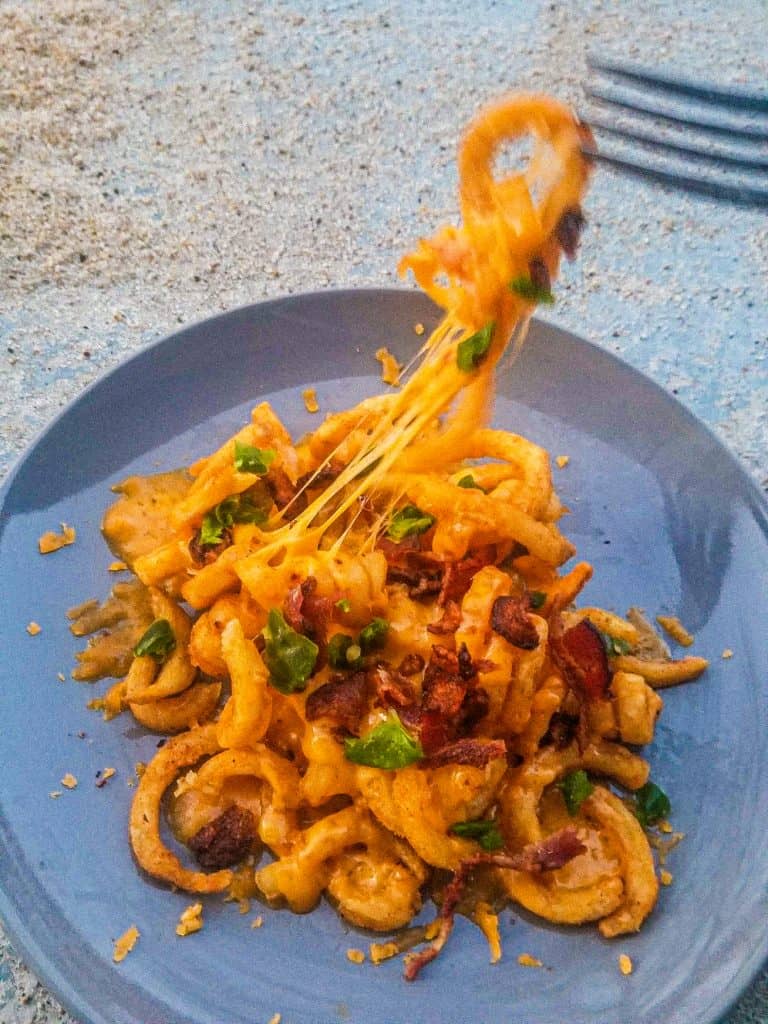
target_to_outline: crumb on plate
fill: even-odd
[[[61,533],[57,533],[53,531],[48,531],[41,535],[38,541],[38,546],[40,554],[46,554],[51,553],[69,545],[73,544],[76,539],[76,530],[72,527],[62,522],[61,527]]]
[[[178,936],[183,937],[200,931],[203,926],[203,916],[202,918],[203,906],[199,901],[198,903],[190,904],[181,914],[175,930]]]
[[[346,953],[347,959],[356,964],[362,964],[365,960],[365,953],[361,950],[353,948],[349,948]]]
[[[722,658],[727,660],[732,658],[734,654],[733,650],[729,648],[725,648],[722,653]]]
[[[138,928],[134,924],[114,942],[113,960],[116,964],[122,962],[125,958],[133,949],[140,935]]]
[[[621,954],[618,959],[619,967],[620,970],[623,975],[627,976],[631,974],[633,970],[633,964],[631,958],[626,954]]]
[[[122,571],[128,568],[127,564],[123,561],[114,561],[109,564],[108,569],[109,572],[117,572]]]
[[[302,396],[306,410],[310,413],[317,413],[320,407],[317,398],[315,388],[307,388],[302,391]]]
[[[424,324],[418,321],[414,326],[414,332],[417,336],[421,336],[424,334],[425,330]]]
[[[682,646],[688,647],[692,645],[694,641],[694,637],[684,626],[676,616],[656,615],[656,621],[669,636]]]
[[[26,631],[30,636],[34,636],[38,635],[41,631],[41,626],[35,621],[30,621],[26,627]]]
[[[395,386],[399,385],[402,367],[385,346],[376,350],[375,357],[381,364],[382,368],[381,375],[381,379],[383,383]]]
[[[542,961],[528,954],[520,954],[517,959],[518,965],[525,967],[541,968],[543,965]]]
[[[555,461],[558,467],[561,469],[565,468],[570,462],[570,456],[566,455],[560,455],[556,457]]]
[[[75,789],[78,784],[78,780],[73,774],[68,772],[63,777],[59,782],[66,788],[71,789]]]

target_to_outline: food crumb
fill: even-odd
[[[726,660],[732,658],[734,653],[732,649],[728,648],[725,648],[722,653],[722,658]]]
[[[424,324],[417,322],[414,326],[414,332],[417,336],[421,336],[424,334],[425,330]]]
[[[76,532],[74,528],[62,522],[60,535],[53,531],[48,531],[41,535],[38,541],[38,546],[40,554],[47,554],[55,551],[65,546],[73,544],[76,538]]]
[[[660,872],[660,880],[662,885],[667,886],[671,885],[673,879],[673,875],[667,869],[662,869]]]
[[[136,763],[134,769],[136,777],[140,779],[144,775],[147,766],[145,762],[140,761]]]
[[[128,953],[132,951],[140,935],[139,931],[134,924],[121,936],[114,942],[113,961],[118,964],[123,961]]]
[[[267,1024],[280,1024],[282,1017],[280,1013],[275,1013]]]
[[[347,959],[356,964],[362,964],[365,960],[365,955],[363,951],[355,948],[351,948],[347,950]]]
[[[562,469],[568,465],[570,461],[570,457],[567,455],[560,455],[556,457],[555,461],[558,467]]]
[[[381,379],[383,383],[395,386],[399,384],[402,367],[397,361],[395,357],[384,347],[377,349],[375,357],[381,364],[382,368],[381,375]]]
[[[112,767],[107,767],[102,772],[98,773],[98,777],[95,784],[97,788],[103,788],[111,777],[112,778],[116,773],[116,769]]]
[[[62,796],[62,791],[58,790],[54,790],[49,793],[49,797],[52,799],[56,799]]]
[[[618,959],[619,967],[620,970],[623,975],[627,976],[631,974],[633,970],[633,964],[631,958],[626,954],[621,954]]]
[[[673,831],[673,827],[669,821],[665,820],[658,821],[658,827],[661,832],[667,834],[671,834]]]
[[[490,951],[490,963],[495,964],[500,960],[502,954],[499,931],[498,917],[486,902],[479,901],[472,916],[474,921],[483,933],[488,943]]]
[[[186,774],[180,777],[177,781],[174,793],[174,798],[178,798],[193,788],[197,779],[197,773],[193,770],[189,770]],[[137,775],[140,775],[137,770]]]
[[[676,616],[671,616],[657,615],[655,619],[668,635],[682,646],[687,647],[691,646],[694,641],[693,635],[687,630]]]
[[[385,943],[371,943],[369,947],[369,956],[373,964],[377,964],[398,955],[401,951],[396,942],[387,942]]]
[[[517,961],[520,966],[538,968],[544,967],[542,961],[528,954],[522,954],[518,956]]]
[[[108,572],[117,572],[122,571],[128,568],[127,564],[123,561],[114,561],[108,565]]]
[[[30,621],[26,627],[26,630],[30,636],[34,636],[38,635],[41,631],[42,627],[38,623],[34,621]]]
[[[61,682],[65,682],[66,680],[64,673],[58,671],[57,675],[57,679]]]
[[[302,391],[302,396],[306,410],[310,413],[317,413],[320,407],[317,398],[315,388],[307,388]]]
[[[238,900],[238,910],[241,915],[245,915],[250,912],[251,906],[250,899],[245,897]]]
[[[65,788],[72,789],[76,788],[78,784],[77,778],[71,773],[66,773],[60,781]]]
[[[259,914],[251,923],[251,929],[260,929],[263,925],[263,917]]]
[[[190,905],[182,912],[175,930],[178,936],[183,937],[197,932],[201,930],[203,926],[203,920],[202,915],[203,907],[201,902]]]

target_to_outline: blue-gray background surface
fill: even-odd
[[[768,80],[768,5],[762,0],[733,0],[729,3],[494,2],[267,4],[237,0],[158,2],[149,0],[0,1],[0,476],[52,416],[94,378],[149,341],[219,310],[285,293],[337,286],[394,284],[396,259],[415,239],[456,214],[455,145],[460,128],[481,103],[512,87],[550,91],[582,109],[587,52],[607,53],[686,74],[764,90]],[[663,384],[726,441],[763,489],[768,488],[768,316],[768,217],[654,188],[599,170],[588,201],[589,227],[579,261],[565,269],[552,319],[619,355]],[[70,1020],[18,961],[0,933],[0,1024],[43,1024]],[[765,973],[728,1017],[728,1024],[768,1021],[768,980]]]

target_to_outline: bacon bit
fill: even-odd
[[[561,469],[565,468],[570,462],[570,457],[567,455],[560,455],[556,457],[555,461],[558,467]]]
[[[633,970],[633,964],[631,958],[626,954],[621,954],[618,959],[619,968],[623,976],[627,976],[631,974]]]
[[[139,929],[134,925],[127,929],[124,934],[114,941],[113,960],[116,964],[122,962],[133,949],[140,935]]]
[[[673,877],[672,873],[665,869],[660,870],[660,881],[662,885],[667,886],[672,885]]]
[[[274,502],[278,509],[282,509],[292,501],[291,511],[292,515],[296,515],[302,510],[300,501],[293,502],[297,492],[297,488],[282,468],[273,464],[269,468],[269,472],[264,479],[271,494]]]
[[[60,535],[53,531],[47,531],[38,539],[38,546],[40,554],[47,554],[58,550],[75,542],[76,538],[76,530],[72,527],[62,522]]]
[[[348,960],[356,964],[362,964],[365,960],[365,954],[362,950],[351,948],[347,950],[346,955]]]
[[[502,953],[499,930],[498,914],[494,913],[488,903],[481,901],[477,904],[471,918],[483,933],[488,943],[490,951],[490,963],[495,964],[501,959]]]
[[[123,561],[113,561],[113,562],[109,564],[108,569],[109,572],[119,572],[127,569],[128,568],[127,564]]]
[[[333,604],[332,599],[320,596],[316,593],[318,584],[315,577],[309,576],[302,583],[289,591],[284,604],[284,612],[287,623],[295,630],[303,634],[321,646],[325,643],[327,628],[333,614]]]
[[[467,592],[476,573],[481,569],[495,561],[496,553],[494,546],[487,546],[457,561],[447,563],[438,602],[442,605],[452,601],[460,602]]]
[[[733,650],[729,648],[725,648],[722,653],[722,658],[726,660],[731,659],[734,655]]]
[[[202,915],[203,907],[202,903],[196,903],[188,906],[181,914],[175,930],[178,936],[183,937],[197,932],[201,930],[203,926],[203,920]]]
[[[421,539],[426,535],[408,537],[401,542],[395,542],[385,537],[378,538],[377,547],[384,555],[388,566],[387,583],[401,582],[407,585],[409,596],[415,598],[437,594],[441,591],[445,567],[445,563],[431,552],[420,550]]]
[[[189,848],[201,866],[207,870],[217,870],[230,867],[243,859],[251,849],[256,833],[256,828],[253,813],[248,809],[234,804],[195,833],[188,843]]]
[[[687,630],[676,616],[669,616],[657,615],[656,620],[669,636],[682,646],[687,647],[691,646],[694,641],[693,635]]]
[[[233,539],[233,534],[231,529],[225,527],[222,531],[221,539],[216,545],[203,545],[201,530],[197,531],[190,539],[187,546],[190,555],[196,566],[203,567],[214,563],[222,552],[232,545]]]
[[[485,740],[469,738],[465,738],[452,743],[440,749],[422,762],[424,768],[435,768],[450,764],[462,764],[482,768],[494,760],[506,758],[507,754],[506,743],[502,740]]]
[[[323,717],[330,717],[351,732],[356,732],[367,705],[367,685],[366,674],[361,671],[348,676],[339,676],[324,684],[308,695],[305,706],[305,715],[308,721],[313,721]]]
[[[400,376],[402,367],[393,355],[384,347],[377,349],[375,356],[376,360],[380,362],[382,367],[381,378],[382,382],[389,385],[398,386],[400,382]]]
[[[414,326],[414,332],[417,336],[421,336],[425,333],[425,328],[423,324],[418,321]]]
[[[111,777],[112,778],[116,773],[116,769],[112,767],[108,767],[99,774],[95,784],[97,788],[103,788]]]
[[[436,937],[430,946],[420,952],[406,956],[404,976],[407,981],[414,981],[424,967],[438,956],[452,932],[456,908],[462,896],[470,873],[477,866],[483,864],[514,870],[524,870],[536,873],[560,867],[586,850],[572,827],[568,827],[548,837],[542,843],[530,844],[517,854],[501,853],[478,853],[462,862],[444,891],[442,904],[438,918],[439,929]]]
[[[38,635],[41,631],[42,627],[35,621],[31,621],[26,627],[26,631],[30,636],[34,636]]]
[[[378,665],[366,672],[366,680],[369,686],[374,692],[376,700],[385,706],[392,706],[400,708],[410,708],[416,704],[416,694],[410,682],[405,678],[400,677],[400,673],[393,673],[384,665]]]
[[[251,929],[260,929],[263,925],[263,916],[257,916],[251,923]]]
[[[307,388],[302,391],[302,398],[307,412],[313,414],[319,412],[319,404],[317,400],[316,392],[315,388]]]
[[[610,673],[606,650],[600,633],[586,618],[559,636],[552,635],[552,650],[556,661],[563,672],[569,685],[578,691],[588,700],[596,700],[604,698],[607,694],[610,681]]]
[[[440,635],[445,635],[455,633],[461,623],[462,614],[459,604],[452,600],[448,600],[445,605],[441,618],[435,622],[426,626],[429,633]]]
[[[60,784],[66,788],[71,790],[76,788],[78,784],[77,778],[71,773],[66,773],[62,779],[60,780]]]
[[[517,958],[517,962],[520,966],[534,968],[539,968],[543,967],[543,962],[537,958],[534,957],[529,954],[520,954]]]
[[[490,623],[493,630],[514,646],[524,650],[535,650],[539,645],[539,635],[534,624],[528,613],[530,605],[527,597],[503,596],[496,598],[492,607]]]
[[[425,666],[424,658],[419,653],[410,653],[403,658],[397,670],[400,675],[405,676],[413,676],[423,671]]]
[[[568,259],[573,260],[576,256],[581,234],[586,222],[580,208],[576,206],[568,209],[562,214],[555,228],[555,237]]]

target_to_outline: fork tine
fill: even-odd
[[[738,156],[723,152],[715,152],[703,146],[662,139],[651,133],[635,127],[628,129],[593,116],[583,120],[591,127],[629,141],[636,141],[653,145],[663,154],[679,154],[693,156],[700,160],[723,165],[727,165],[730,170],[768,172],[768,158]]]
[[[752,125],[735,126],[725,124],[720,120],[700,116],[696,119],[672,113],[661,108],[652,103],[634,99],[630,100],[612,89],[598,86],[590,86],[586,93],[592,98],[615,107],[631,112],[651,115],[660,120],[696,129],[702,129],[712,133],[753,142],[768,142],[768,134],[766,130]]]
[[[702,195],[745,206],[768,208],[768,188],[764,189],[720,183],[692,177],[629,161],[594,150],[584,149],[586,156],[635,176]]]
[[[637,65],[616,62],[608,58],[598,57],[590,55],[587,59],[588,66],[592,69],[623,78],[635,84],[655,88],[666,92],[696,99],[715,104],[721,104],[735,110],[768,113],[768,95],[757,95],[735,88],[718,87],[675,76],[665,75],[650,71]]]

